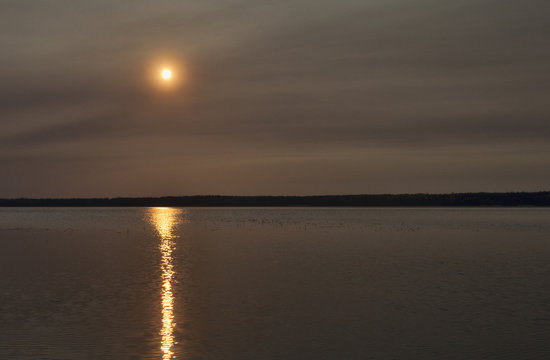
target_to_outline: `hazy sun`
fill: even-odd
[[[187,82],[187,72],[182,61],[174,57],[168,56],[157,56],[149,60],[148,64],[144,64],[147,66],[147,78],[150,83],[156,90],[164,93],[169,92],[178,92]]]
[[[162,78],[166,80],[169,80],[172,76],[172,71],[169,69],[163,69],[161,73]]]

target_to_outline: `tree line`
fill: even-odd
[[[37,199],[30,198],[0,199],[0,206],[7,207],[131,207],[135,206],[144,207],[156,207],[160,206],[171,207],[280,207],[288,206],[321,207],[325,206],[331,207],[451,207],[492,206],[550,206],[550,191],[543,191],[539,192],[519,192],[491,193],[485,192],[469,193],[429,194],[424,193],[410,194],[378,194],[344,195],[285,196],[241,196],[207,195],[152,197],[81,198],[43,198]]]

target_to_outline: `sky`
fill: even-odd
[[[0,0],[0,197],[95,197],[188,195],[199,194],[270,195],[507,191],[550,190],[550,4],[545,0],[280,0],[276,1],[206,0],[95,0]],[[166,89],[153,76],[167,62],[174,67],[174,85]]]

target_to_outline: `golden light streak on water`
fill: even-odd
[[[151,221],[158,233],[161,241],[159,247],[161,254],[161,277],[162,283],[161,294],[162,316],[162,327],[160,332],[161,338],[161,350],[163,355],[162,360],[172,359],[174,354],[173,348],[175,343],[174,338],[174,329],[176,324],[174,314],[174,294],[172,289],[175,273],[174,267],[173,252],[175,249],[175,237],[174,230],[179,221],[182,210],[173,208],[151,208]]]

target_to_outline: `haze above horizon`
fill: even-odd
[[[550,173],[550,25],[547,16],[550,7],[546,1],[476,0],[457,1],[411,0],[277,1],[212,0],[200,1],[70,1],[26,2],[9,0],[0,2],[0,66],[2,77],[0,84],[0,198],[139,196],[210,193],[239,195],[274,194],[503,192],[547,190]]]

